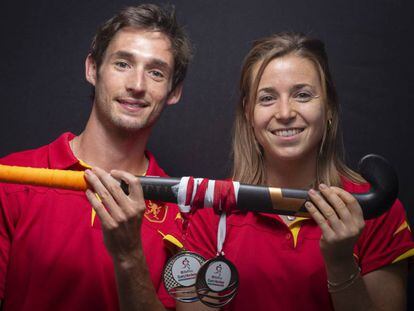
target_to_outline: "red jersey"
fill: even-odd
[[[223,310],[319,310],[334,310],[327,289],[327,278],[324,263],[319,244],[321,236],[321,230],[313,220],[308,218],[297,218],[289,227],[275,214],[235,212],[227,217],[227,232],[223,250],[226,256],[237,268],[239,275],[239,289],[235,299]],[[403,207],[398,199],[390,210],[378,218],[366,221],[366,226],[355,247],[355,255],[364,274],[403,259],[414,255],[414,245]],[[219,218],[212,209],[200,209],[190,218],[185,243],[186,248],[196,252],[208,259],[215,257],[217,250],[217,231]],[[358,185],[345,182],[344,189],[351,192],[365,192],[369,185]]]
[[[3,302],[3,310],[117,310],[119,307],[112,259],[105,247],[100,223],[86,197],[84,192],[25,185],[9,184],[1,183],[0,188],[0,298]],[[144,252],[150,272],[151,279],[160,299],[167,308],[174,308],[174,301],[167,293],[162,283],[161,276],[163,267],[169,255],[161,234],[171,234],[178,237],[178,228],[176,222],[179,208],[174,204],[146,201],[147,207],[144,217],[141,232]],[[67,132],[50,144],[37,149],[11,154],[1,160],[1,164],[60,169],[80,170],[84,169],[69,147],[69,142],[75,135]],[[151,153],[147,152],[149,166],[146,175],[151,176],[166,176],[165,172],[159,167]]]

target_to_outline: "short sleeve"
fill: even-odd
[[[3,185],[0,185],[0,299],[4,298],[5,285],[7,272],[7,266],[8,266],[11,243],[12,232],[14,231],[12,218],[8,210],[9,202],[7,201],[7,197]]]
[[[410,227],[403,206],[398,199],[387,212],[377,218],[366,221],[366,226],[357,244],[356,252],[363,274],[365,274],[398,261],[414,256],[414,243]]]

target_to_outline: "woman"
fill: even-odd
[[[261,184],[275,187],[317,189],[308,191],[311,201],[305,204],[311,218],[290,217],[259,213],[235,213],[227,216],[227,233],[223,250],[226,257],[239,269],[239,293],[225,309],[238,310],[365,310],[372,309],[405,310],[407,259],[414,255],[414,246],[401,202],[396,201],[390,211],[376,219],[364,221],[361,208],[350,192],[365,192],[369,186],[361,177],[342,162],[342,141],[339,132],[338,106],[335,89],[330,74],[323,42],[298,34],[282,33],[257,41],[245,59],[242,72],[233,143],[234,161],[233,179],[242,183]],[[196,211],[190,220],[186,240],[187,248],[199,253],[208,259],[216,256],[218,216],[210,209]]]

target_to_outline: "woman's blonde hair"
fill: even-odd
[[[253,116],[259,82],[265,68],[273,59],[292,54],[308,59],[314,64],[318,71],[320,78],[329,116],[319,150],[317,162],[317,170],[316,183],[324,182],[329,185],[341,186],[341,176],[356,182],[363,182],[362,178],[343,163],[343,142],[339,124],[339,107],[335,87],[329,70],[328,61],[323,42],[317,39],[313,39],[299,33],[280,33],[255,41],[252,48],[246,57],[243,64],[240,82],[240,98],[236,110],[236,116],[233,135],[233,156],[234,160],[233,173],[233,179],[244,183],[255,184],[266,184],[266,174],[263,161],[263,151],[256,139],[250,121]]]

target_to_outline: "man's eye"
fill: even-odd
[[[151,72],[150,70],[150,74],[154,77],[158,79],[160,79],[164,78],[164,74],[161,72],[156,70],[152,70]]]
[[[120,61],[116,61],[118,62],[115,62],[116,67],[123,69],[125,69],[129,67],[129,64],[126,62]]]

